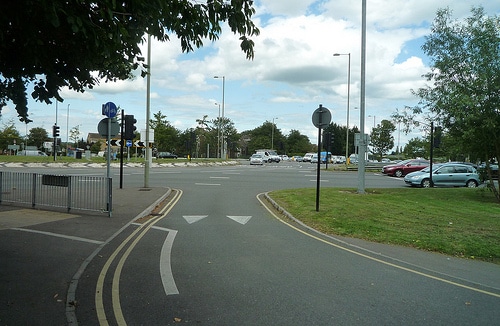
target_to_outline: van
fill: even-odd
[[[303,157],[303,162],[311,162],[311,159],[315,153],[306,153]]]
[[[17,155],[24,156],[47,156],[45,152],[34,150],[22,150],[18,152]]]

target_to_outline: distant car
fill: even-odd
[[[288,161],[291,159],[286,155],[280,155],[280,159],[283,161]]]
[[[315,154],[313,153],[306,153],[303,157],[303,162],[309,162],[311,161],[311,157]]]
[[[177,159],[178,157],[178,156],[170,152],[158,152],[156,156],[158,158],[166,158]]]
[[[422,170],[429,165],[429,161],[422,159],[411,159],[403,161],[396,164],[387,165],[382,167],[382,173],[392,176],[401,177],[406,175],[409,173]]]
[[[291,160],[294,161],[298,162],[302,162],[303,160],[302,156],[292,156]]]
[[[17,151],[17,155],[22,156],[47,156],[47,154],[41,151],[37,150],[22,150],[18,152]]]
[[[317,154],[313,154],[310,158],[310,163],[318,163],[318,156]]]
[[[488,172],[485,163],[481,163],[477,168],[481,180],[488,180],[489,178]],[[499,178],[499,165],[497,164],[489,164],[489,168],[491,173],[492,179],[494,179],[498,180]]]
[[[334,163],[339,164],[345,164],[346,162],[346,157],[344,156],[336,156],[335,161],[334,159]]]
[[[264,161],[263,156],[260,154],[253,154],[250,158],[250,165],[263,165]]]
[[[443,164],[434,164],[432,168],[432,182],[434,186],[463,187],[475,188],[481,183],[476,169],[471,165],[455,163],[445,163]],[[417,186],[427,188],[431,186],[430,173],[430,166],[421,170],[407,174],[404,178],[405,183],[412,186]]]

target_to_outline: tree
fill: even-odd
[[[15,145],[15,144],[19,145],[22,141],[21,142],[21,137],[19,133],[16,129],[13,121],[9,120],[3,127],[3,130],[0,131],[0,147],[4,150],[8,149],[8,145]]]
[[[428,152],[427,150],[428,146],[428,141],[424,139],[420,138],[411,138],[406,145],[403,150],[404,155],[407,157],[415,158],[420,157],[426,157]]]
[[[163,115],[161,111],[153,115],[153,119],[150,119],[150,128],[154,130],[155,145],[157,151],[169,151],[173,153],[177,153],[177,148],[180,148],[180,141],[179,139],[180,131],[171,125],[169,121],[167,120],[167,116]]]
[[[50,104],[52,100],[63,101],[58,91],[65,86],[79,92],[84,92],[86,88],[92,88],[102,79],[107,82],[132,78],[133,71],[140,67],[144,78],[147,69],[146,64],[138,64],[144,60],[138,44],[144,42],[146,33],[161,41],[169,41],[170,35],[176,35],[180,40],[183,53],[203,46],[203,39],[217,40],[222,32],[222,24],[226,22],[233,33],[240,36],[240,46],[248,59],[252,59],[254,43],[249,37],[259,35],[259,30],[250,19],[255,12],[251,0],[213,0],[205,2],[185,0],[159,0],[155,1],[131,0],[70,1],[64,0],[38,1],[19,0],[15,1],[3,1],[0,8],[0,110],[11,99],[21,120],[29,123],[28,112],[27,87],[31,83],[35,86],[31,95],[34,100]]]
[[[382,158],[382,156],[394,147],[394,138],[392,134],[396,129],[395,125],[391,121],[387,120],[382,120],[380,124],[373,128],[371,135],[370,146],[372,146],[372,152],[380,157],[380,161]]]
[[[72,140],[76,148],[77,146],[78,148],[78,143],[80,135],[81,135],[80,127],[79,125],[72,127],[69,133],[69,139]]]
[[[491,159],[500,159],[500,92],[498,91],[500,83],[500,16],[487,17],[482,7],[471,9],[472,15],[463,22],[452,20],[450,9],[439,9],[430,33],[422,49],[431,59],[431,71],[425,75],[429,85],[414,92],[420,99],[420,103],[414,110],[415,115],[427,111],[432,113],[443,128],[448,130],[448,135],[452,136],[453,140],[472,155],[487,162]],[[491,179],[490,184],[499,201],[500,197]]]
[[[31,129],[30,130],[28,136],[27,135],[26,145],[35,146],[40,150],[43,146],[44,142],[48,140],[49,136],[47,130],[41,127],[36,127]]]
[[[312,147],[309,139],[306,135],[302,135],[299,130],[291,130],[288,136],[286,141],[288,154],[291,155],[302,155],[306,153],[311,151]]]

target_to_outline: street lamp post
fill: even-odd
[[[272,124],[272,132],[271,147],[272,151],[274,148],[274,125],[275,127],[274,120],[279,118],[276,118],[278,117],[274,118],[273,117]]]
[[[346,136],[346,154],[345,152],[346,159],[346,163],[347,165],[349,154],[348,155],[349,144],[349,124],[350,104],[350,82],[351,62],[351,53],[347,53],[343,54],[339,53],[336,53],[332,55],[335,56],[348,55],[348,72],[347,93],[347,107]]]
[[[368,118],[373,117],[373,128],[377,127],[376,126],[376,116],[374,115],[368,115]]]
[[[221,107],[220,103],[215,103],[215,105],[218,105],[219,110],[218,114],[217,131],[217,155],[219,159],[221,157],[220,148],[220,132],[221,114]]]
[[[222,120],[219,122],[223,125],[221,125],[221,133],[222,137],[221,144],[221,157],[226,160],[226,152],[224,132],[224,127],[223,123],[224,119],[225,101],[225,76],[214,76],[215,80],[216,79],[222,78]]]

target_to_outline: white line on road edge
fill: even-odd
[[[96,244],[103,244],[104,242],[105,241],[101,241],[89,239],[73,236],[71,236],[60,234],[49,232],[30,229],[18,228],[13,228],[10,230],[14,230],[28,232],[42,234],[51,236],[63,238],[71,240],[79,241]]]

